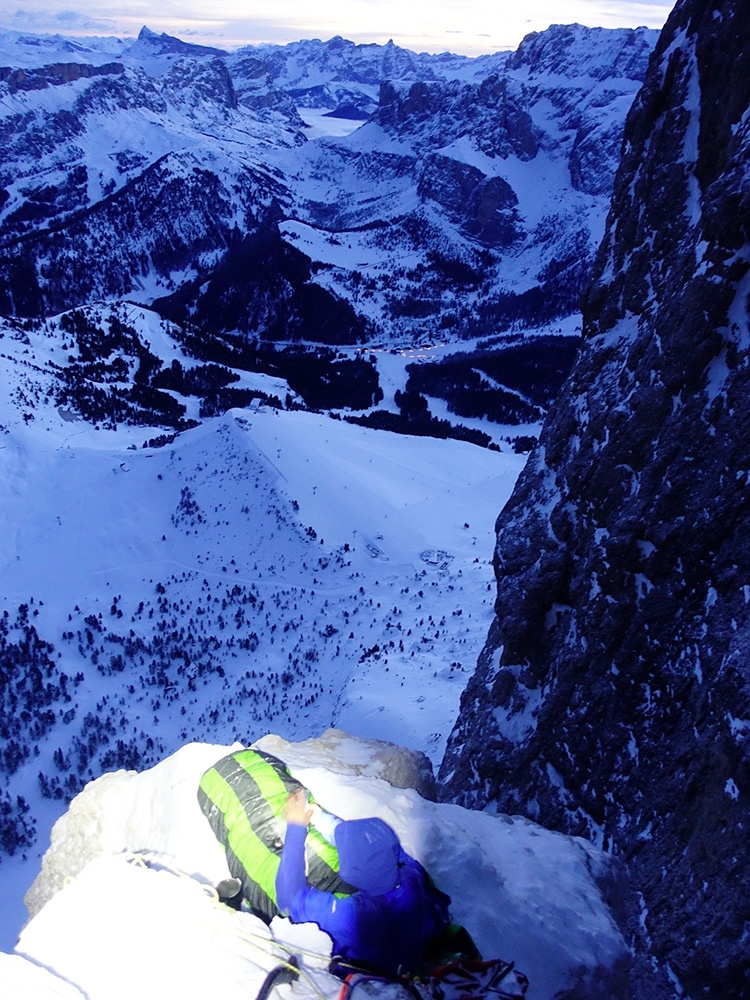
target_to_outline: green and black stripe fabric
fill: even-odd
[[[275,883],[286,827],[283,811],[288,796],[304,786],[289,774],[283,762],[269,754],[249,749],[233,753],[223,758],[202,776],[198,793],[199,803],[217,838],[225,847],[230,873],[241,881],[243,893],[252,911],[268,922],[281,911],[277,908]],[[343,896],[350,895],[357,890],[339,878],[338,852],[311,826],[306,841],[307,879],[311,886]]]

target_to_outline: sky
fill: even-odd
[[[416,51],[441,52],[446,50],[471,55],[516,47],[528,32],[543,30],[553,23],[579,23],[610,28],[645,26],[661,28],[674,3],[657,0],[524,0],[524,4],[509,0],[316,0],[190,0],[162,0],[156,5],[149,0],[68,0],[59,7],[46,0],[4,0],[0,14],[0,30],[77,35],[135,36],[144,24],[155,32],[166,32],[192,41],[229,48],[264,42],[284,43],[302,38],[330,38],[337,34],[359,43],[392,41]]]

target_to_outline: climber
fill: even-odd
[[[244,749],[231,753],[220,760],[202,776],[198,792],[200,806],[218,840],[225,848],[228,867],[238,896],[232,905],[241,906],[244,899],[252,912],[268,924],[278,912],[275,883],[285,831],[284,809],[289,796],[303,787],[290,773],[281,760],[260,750]],[[320,889],[342,895],[356,891],[339,876],[337,849],[314,829],[307,838],[306,865],[310,882]],[[228,887],[219,897],[235,898]]]
[[[295,921],[313,920],[333,938],[334,952],[348,960],[393,971],[401,967],[412,970],[420,966],[427,946],[434,943],[430,963],[440,964],[445,954],[477,957],[476,947],[464,929],[448,922],[449,897],[437,890],[421,865],[402,850],[395,832],[380,819],[342,821],[309,801],[310,793],[291,775],[282,760],[257,749],[240,749],[222,758],[202,776],[198,792],[199,805],[224,849],[231,878],[223,880],[216,888],[220,899],[237,908],[247,906],[253,914],[268,923],[283,910]]]
[[[383,821],[377,818],[343,821],[308,803],[307,791],[303,788],[289,794],[285,808],[287,830],[276,879],[276,892],[279,908],[295,922],[313,921],[332,938],[334,955],[342,959],[342,970],[347,962],[392,973],[416,971],[423,963],[429,945],[448,927],[450,898],[435,887],[420,864],[404,852],[394,831]],[[308,885],[305,873],[305,844],[311,820],[322,836],[337,847],[340,877],[358,891],[343,898]]]

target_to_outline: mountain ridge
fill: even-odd
[[[611,185],[625,110],[639,84],[640,66],[657,37],[649,30],[600,32],[573,26],[555,28],[522,47],[515,71],[508,55],[478,58],[418,55],[394,46],[356,46],[341,39],[245,49],[226,55],[180,48],[148,31],[112,59],[110,42],[89,59],[108,58],[103,65],[84,72],[84,51],[68,70],[58,68],[53,105],[14,109],[15,80],[42,86],[54,73],[12,68],[5,80],[9,101],[0,132],[7,142],[0,164],[0,273],[8,290],[2,311],[57,312],[96,299],[129,295],[148,303],[207,270],[207,257],[226,253],[231,228],[250,234],[263,220],[244,206],[249,177],[264,178],[285,218],[334,231],[388,223],[391,257],[413,259],[412,268],[391,267],[385,276],[378,261],[383,240],[359,240],[357,265],[317,272],[309,279],[360,309],[356,272],[366,266],[368,309],[375,339],[408,337],[408,327],[393,314],[390,284],[398,278],[397,298],[429,301],[429,314],[411,317],[412,337],[486,335],[514,321],[495,306],[497,288],[508,296],[535,283],[545,295],[544,269],[568,252],[569,241],[586,241],[581,270],[590,264]],[[148,205],[147,173],[170,152],[176,159],[175,188],[184,182],[188,160],[213,186],[216,221],[192,219],[195,247],[186,244],[184,257],[157,259],[138,242],[158,242],[159,233],[130,234],[132,249],[127,263],[115,244],[123,237],[103,210],[115,194],[140,181]],[[314,103],[328,112],[344,105],[370,119],[361,137],[307,141],[300,112]],[[435,252],[484,271],[489,290],[480,295],[450,281],[421,289],[417,274]],[[70,256],[48,231],[53,225],[89,263],[89,281],[77,291],[74,282],[56,287]],[[121,258],[118,283],[108,281],[101,246]],[[570,273],[564,314],[573,313],[583,277]],[[179,201],[154,222],[172,229],[186,208]],[[519,202],[510,226],[503,216],[509,198],[496,193],[507,184]],[[462,196],[468,167],[485,174],[467,200]],[[436,326],[436,312],[452,312],[458,306],[455,328]],[[594,38],[596,51],[586,76],[583,52]],[[499,251],[491,266],[482,260],[483,245]],[[415,90],[410,103],[398,96],[401,86]],[[536,230],[545,212],[551,218],[544,234]],[[559,69],[552,86],[545,81],[552,65]],[[82,212],[88,212],[85,232],[78,227]],[[618,53],[632,52],[629,66]],[[468,200],[467,218],[459,207]]]

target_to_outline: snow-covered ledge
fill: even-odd
[[[195,995],[195,984],[219,975],[224,989],[243,982],[245,994],[279,956],[273,941],[301,942],[321,955],[311,972],[324,995],[334,997],[339,985],[324,972],[329,939],[314,927],[292,928],[286,920],[275,920],[270,930],[250,915],[219,906],[206,890],[227,874],[224,856],[198,806],[196,792],[201,774],[232,747],[190,744],[148,771],[107,774],[88,785],[56,825],[40,874],[26,898],[32,919],[21,934],[16,953],[51,971],[93,1000],[157,996],[168,980],[171,995]],[[618,997],[616,971],[626,957],[626,946],[595,882],[609,867],[610,859],[582,840],[551,833],[525,819],[470,811],[425,799],[407,783],[424,781],[420,760],[410,751],[377,741],[369,742],[330,730],[320,738],[293,745],[270,735],[255,745],[282,758],[324,806],[347,819],[376,814],[395,827],[406,849],[424,863],[440,888],[452,895],[454,918],[467,926],[485,956],[511,959],[531,978],[534,1000],[550,1000],[578,982],[577,997],[595,996],[585,986],[594,979],[612,982],[606,996]],[[132,855],[147,854],[156,864],[133,863]],[[258,934],[266,942],[258,953]]]

